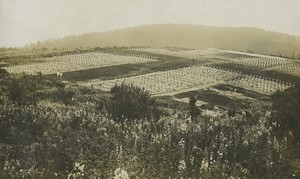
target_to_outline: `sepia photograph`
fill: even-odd
[[[0,179],[295,179],[300,178],[300,0],[124,0],[0,0]]]

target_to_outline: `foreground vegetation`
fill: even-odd
[[[230,112],[218,117],[213,118],[202,115],[195,105],[195,98],[191,96],[188,109],[179,109],[165,105],[163,101],[152,98],[147,90],[124,84],[113,87],[109,94],[95,89],[76,86],[68,86],[58,79],[43,76],[13,75],[7,74],[4,70],[0,72],[0,178],[30,176],[34,178],[162,178],[264,178],[287,178],[300,176],[296,159],[300,157],[299,142],[300,137],[299,133],[300,121],[299,117],[300,97],[299,85],[282,93],[276,93],[272,98],[273,106],[269,109],[257,105],[251,109],[252,113],[236,113]]]

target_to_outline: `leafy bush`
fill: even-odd
[[[127,120],[131,121],[139,119],[143,119],[147,118],[149,119],[153,117],[157,111],[155,101],[151,96],[149,92],[144,89],[142,89],[131,84],[127,84],[123,83],[122,84],[113,86],[110,91],[112,96],[111,97],[109,107],[109,112],[115,121],[119,122]]]
[[[295,86],[295,87],[283,92],[278,92],[273,95],[272,96],[273,107],[273,111],[272,115],[273,117],[269,124],[274,127],[274,131],[277,137],[281,139],[281,140],[285,138],[288,140],[289,146],[299,146],[300,140],[300,130],[299,132],[300,124],[300,84],[299,84]]]

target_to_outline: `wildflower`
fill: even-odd
[[[223,154],[223,152],[219,151],[217,152],[220,158],[222,158]]]
[[[82,172],[83,172],[85,165],[83,164],[79,166],[78,169]]]
[[[180,160],[178,166],[178,170],[179,172],[183,172],[186,168],[186,165],[184,160]]]
[[[127,171],[124,170],[120,168],[117,168],[114,173],[115,177],[114,175],[114,179],[129,179],[129,177]]]
[[[184,141],[183,137],[179,142],[179,145],[184,146],[185,141]]]
[[[202,160],[201,164],[202,162],[201,167],[201,169],[207,169],[208,167],[208,161],[204,160]]]
[[[191,123],[191,117],[190,117],[186,119],[186,123],[189,124]]]

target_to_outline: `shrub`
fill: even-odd
[[[155,100],[151,97],[150,93],[144,89],[135,86],[131,84],[127,84],[123,83],[122,84],[113,86],[110,91],[112,96],[111,97],[110,103],[108,108],[111,115],[115,121],[120,122],[126,120],[126,119],[130,121],[137,119],[143,119],[147,118],[149,119],[157,113]]]

